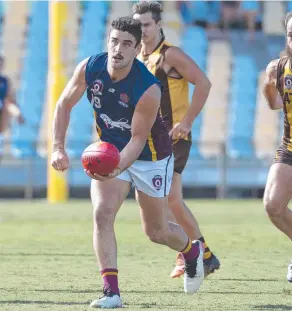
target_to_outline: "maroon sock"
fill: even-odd
[[[198,243],[194,244],[193,244],[191,240],[189,239],[186,246],[181,252],[182,253],[185,260],[186,261],[192,260],[194,258],[198,256],[200,251]]]
[[[103,279],[104,284],[104,288],[106,291],[110,291],[118,295],[120,295],[120,293],[118,285],[118,270],[116,269],[112,269],[108,268],[100,271],[101,275]]]

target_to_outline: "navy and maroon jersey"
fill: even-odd
[[[154,84],[160,85],[160,82],[151,74],[143,63],[136,59],[134,61],[131,69],[128,75],[123,79],[116,82],[112,81],[107,70],[108,53],[100,53],[89,58],[86,69],[87,97],[93,107],[96,123],[97,130],[100,140],[108,142],[116,146],[121,151],[129,142],[131,138],[131,124],[135,108],[142,96],[148,88]],[[138,159],[145,161],[155,161],[163,159],[170,155],[172,152],[171,144],[168,133],[159,111],[144,148]]]
[[[5,98],[7,97],[8,89],[8,79],[6,77],[2,76],[0,76],[0,132],[2,129],[2,121],[3,111],[5,103]]]

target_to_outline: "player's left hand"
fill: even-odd
[[[114,178],[119,175],[120,175],[122,171],[121,170],[118,166],[113,172],[105,176],[96,174],[97,173],[93,173],[88,170],[84,170],[87,175],[93,179],[100,181],[105,181]]]
[[[191,130],[191,125],[187,124],[187,123],[183,121],[179,123],[177,123],[175,124],[169,133],[169,136],[173,139],[171,140],[183,139],[188,136],[188,135]]]

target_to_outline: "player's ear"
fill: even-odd
[[[136,56],[140,54],[139,53],[141,52],[142,45],[140,44],[138,44],[136,48]]]

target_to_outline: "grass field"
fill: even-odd
[[[292,285],[286,281],[287,264],[292,254],[291,243],[271,225],[266,216],[260,201],[209,201],[196,200],[187,202],[199,220],[206,239],[211,248],[220,258],[222,266],[220,271],[206,279],[199,293],[189,296],[183,293],[183,279],[173,280],[168,277],[174,263],[175,253],[165,247],[156,245],[148,241],[142,232],[137,205],[132,201],[126,201],[118,216],[116,227],[119,249],[119,271],[121,292],[125,308],[131,310],[149,309],[154,310],[212,310],[216,311],[237,310],[292,310]],[[88,310],[90,301],[100,296],[101,282],[93,253],[91,238],[92,234],[91,207],[89,201],[74,201],[60,205],[49,205],[44,202],[27,203],[23,201],[0,201],[0,240],[1,250],[0,311],[69,310]]]

